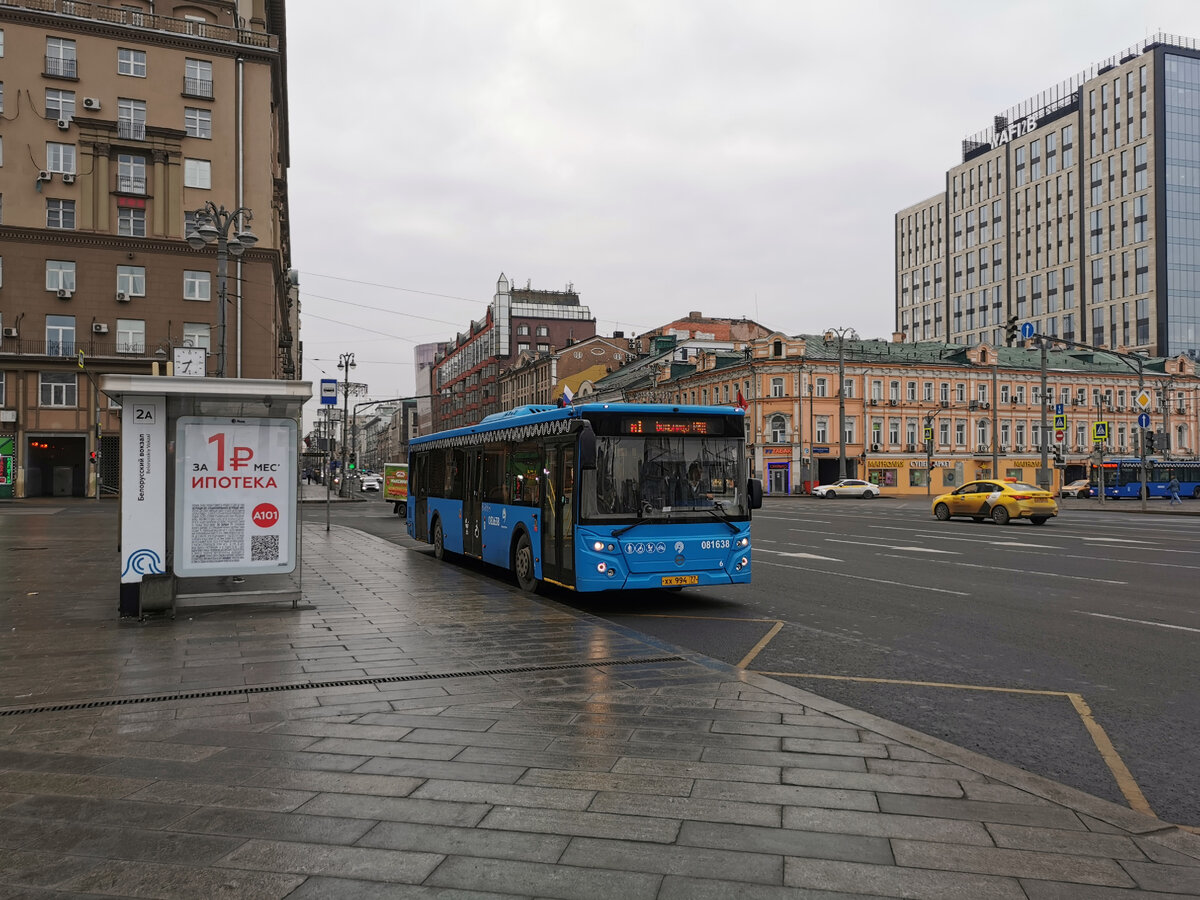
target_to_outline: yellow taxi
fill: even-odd
[[[1034,525],[1042,525],[1050,518],[1058,515],[1058,507],[1051,492],[1012,479],[971,482],[935,499],[932,509],[935,518],[944,521],[956,516],[969,517],[978,522],[990,517],[997,524],[1004,525],[1017,518],[1028,518]]]

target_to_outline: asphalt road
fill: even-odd
[[[1196,587],[1200,564],[1200,519],[1101,510],[1095,501],[1080,501],[1044,527],[933,520],[924,500],[837,501],[769,500],[754,518],[754,582],[751,586],[617,595],[578,595],[558,590],[555,599],[685,647],[762,672],[1108,799],[1145,809],[1170,822],[1200,827],[1200,602]],[[389,506],[374,498],[369,502],[334,506],[334,520],[415,548]],[[308,505],[306,519],[324,522],[324,508]]]

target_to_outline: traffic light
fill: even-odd
[[[1054,462],[1056,466],[1062,466],[1064,462],[1063,453],[1061,446],[1057,445],[1053,447]]]
[[[352,452],[349,457],[348,467],[348,471],[356,471],[356,453]]]
[[[1144,431],[1145,454],[1148,455],[1155,452],[1155,433],[1151,430]]]
[[[92,450],[90,453],[90,462],[94,465],[98,463],[100,457],[100,453],[96,450]]]
[[[1018,332],[1018,316],[1012,315],[1007,319],[1006,330],[1006,344],[1011,347],[1016,344]]]

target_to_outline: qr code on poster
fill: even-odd
[[[264,561],[277,560],[279,556],[279,535],[253,535],[251,539],[251,561]]]

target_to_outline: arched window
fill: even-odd
[[[772,443],[787,443],[787,425],[785,417],[781,415],[777,415],[772,417],[770,426]]]

